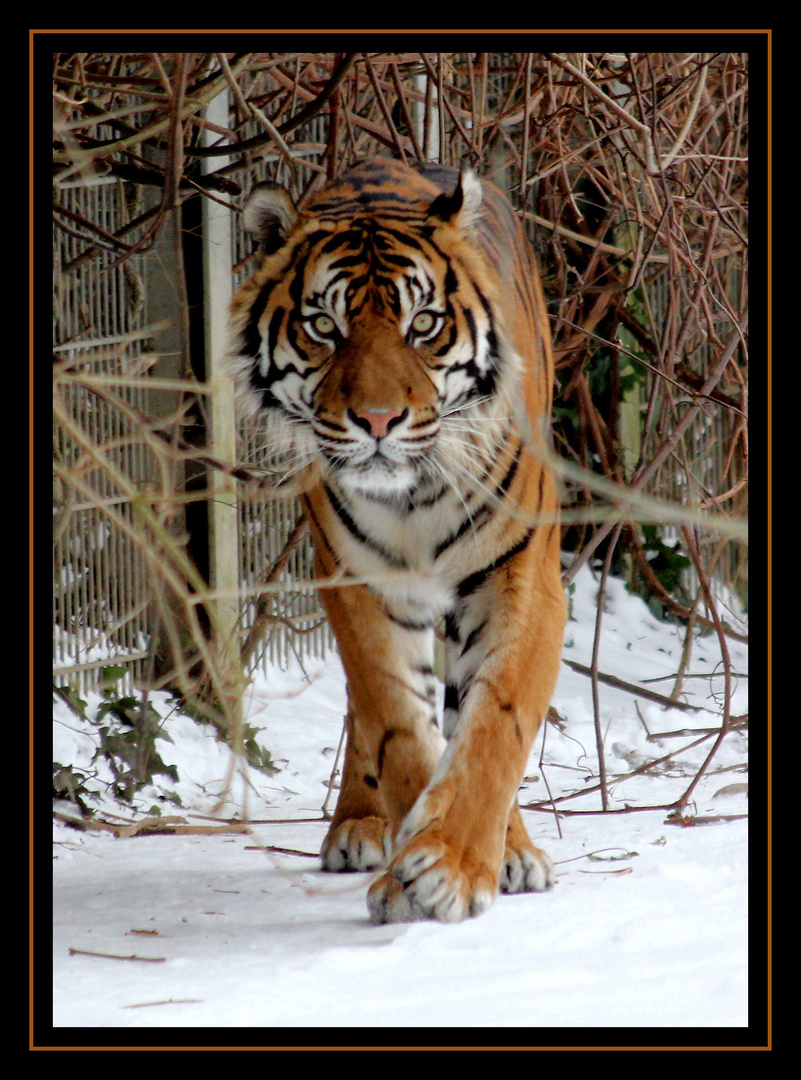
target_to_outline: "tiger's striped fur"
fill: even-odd
[[[566,607],[560,582],[558,506],[553,478],[543,459],[553,376],[547,318],[537,270],[515,215],[500,191],[473,175],[437,166],[370,159],[315,194],[298,214],[284,192],[271,186],[255,193],[244,220],[261,238],[265,261],[234,300],[233,317],[241,398],[250,414],[265,419],[265,453],[279,455],[287,489],[300,490],[315,541],[318,577],[334,581],[320,592],[336,636],[349,685],[348,739],[340,798],[322,853],[327,869],[368,869],[390,863],[367,893],[374,921],[432,918],[456,920],[483,912],[498,891],[542,890],[552,881],[552,864],[529,840],[515,799],[530,750],[556,683]],[[444,625],[447,673],[444,695],[444,741],[437,728],[433,650],[436,625]]]

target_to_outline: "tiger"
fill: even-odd
[[[287,190],[269,182],[255,188],[243,212],[243,227],[257,239],[262,263],[232,301],[232,358],[242,414],[263,425],[264,454],[277,463],[277,487],[300,494],[315,547],[315,580],[341,656],[347,684],[346,741],[338,800],[321,850],[322,868],[331,871],[373,871],[366,902],[374,923],[430,919],[453,923],[483,913],[500,892],[543,891],[554,883],[553,861],[528,836],[517,797],[532,746],[555,687],[563,643],[565,600],[561,580],[558,494],[547,450],[554,374],[546,307],[533,253],[506,195],[471,169],[377,158],[360,161],[296,207]],[[434,652],[437,633],[444,644],[444,689],[439,727]]]

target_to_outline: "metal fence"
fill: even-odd
[[[116,265],[113,252],[98,255],[93,236],[62,226],[54,231],[54,355],[56,368],[54,448],[53,658],[55,683],[83,692],[100,687],[108,677],[128,691],[153,679],[153,583],[141,545],[126,529],[132,518],[132,497],[112,481],[115,468],[137,488],[150,484],[158,467],[135,427],[141,417],[170,412],[170,389],[154,393],[141,384],[129,389],[120,383],[133,372],[173,378],[181,365],[156,350],[174,338],[169,330],[181,321],[180,296],[164,286],[170,277],[169,250],[164,244]],[[237,492],[235,540],[222,529],[208,531],[210,576],[236,583],[239,592],[237,627],[248,670],[275,664],[283,666],[293,657],[323,656],[334,641],[311,580],[313,556],[310,538],[303,532],[271,582],[271,591],[260,593],[302,512],[298,500],[275,501],[243,488]],[[115,236],[132,215],[127,184],[109,177],[88,185],[83,179],[61,186],[60,204],[64,213],[95,223],[99,232]],[[231,293],[251,270],[252,243],[239,226],[239,218],[216,205],[214,214],[229,218],[226,255],[215,259],[211,275],[204,283],[204,307],[211,308],[217,296]],[[285,165],[274,155],[267,155],[252,167],[248,188],[266,178],[288,181]],[[323,120],[315,120],[302,133],[310,160],[321,158]],[[259,437],[241,424],[237,440],[236,460],[251,460]],[[94,467],[84,448],[87,442],[102,450],[103,465]],[[135,419],[127,426],[118,401],[131,404]],[[96,392],[109,383],[115,388],[113,403]],[[81,378],[58,378],[58,368],[81,371]],[[216,242],[204,226],[204,252]],[[218,335],[210,369],[221,359]]]
[[[54,444],[53,655],[55,681],[82,690],[99,685],[103,668],[123,664],[137,680],[144,677],[149,651],[150,618],[148,580],[142,552],[126,530],[132,511],[130,499],[114,484],[108,472],[94,463],[86,445],[105,448],[112,465],[137,485],[146,483],[151,469],[146,449],[122,414],[100,395],[70,380],[59,380],[59,369],[80,367],[87,379],[98,379],[98,390],[110,379],[121,378],[137,367],[149,343],[143,333],[146,320],[142,259],[136,257],[117,267],[110,251],[86,260],[87,239],[69,229],[56,230],[54,281],[54,360],[56,368]],[[61,205],[110,234],[123,224],[130,209],[124,205],[124,189],[117,181],[101,179],[90,187],[82,180],[62,187]],[[131,406],[143,412],[148,406],[144,389],[131,388],[120,391]]]

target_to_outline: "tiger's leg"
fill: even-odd
[[[509,813],[505,842],[504,859],[499,882],[499,892],[514,893],[528,891],[542,891],[554,883],[553,862],[547,854],[532,843],[523,821],[516,797]],[[459,689],[458,674],[461,654],[465,647],[458,641],[458,633],[452,628],[453,637],[445,643],[449,670],[455,674],[453,680],[449,680],[445,690],[444,727],[446,736],[452,734],[458,725],[459,715]]]
[[[384,603],[366,586],[353,584],[319,590],[334,632],[347,678],[349,699],[348,738],[342,786],[337,806],[322,852],[324,866],[330,870],[370,869],[387,861],[394,835],[432,775],[445,743],[436,725],[432,664],[433,626],[431,618],[417,624],[389,616]],[[318,577],[325,577],[329,572],[325,557],[318,556]]]
[[[565,605],[559,577],[557,531],[540,527],[525,548],[485,575],[473,575],[460,584],[458,604],[447,626],[452,658],[446,699],[449,742],[431,781],[406,819],[397,837],[397,850],[388,869],[369,889],[368,903],[374,922],[432,918],[453,922],[480,913],[490,905],[498,891],[509,837],[517,851],[518,865],[509,869],[509,882],[518,887],[527,879],[548,885],[550,861],[540,861],[533,845],[522,838],[525,831],[513,806],[533,742],[555,686],[562,645]]]
[[[392,845],[392,826],[375,775],[375,767],[364,746],[351,708],[345,717],[346,743],[339,798],[321,853],[323,868],[330,871],[372,871],[386,865],[390,860]],[[510,813],[507,829],[504,860],[499,885],[500,892],[511,893],[543,890],[553,883],[553,866],[548,854],[532,845],[516,800]]]
[[[321,853],[323,868],[332,871],[370,871],[386,865],[391,855],[392,833],[386,809],[375,774],[375,766],[362,740],[353,710],[350,706],[345,720],[346,743],[340,790],[336,808]]]

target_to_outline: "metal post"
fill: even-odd
[[[224,377],[220,367],[228,349],[228,317],[233,290],[232,259],[232,213],[220,202],[208,198],[203,200],[203,230],[205,345],[207,361],[207,380],[212,386],[209,402],[211,454],[220,461],[234,463],[236,455],[236,432],[232,381]],[[240,663],[239,650],[239,597],[238,516],[236,482],[224,473],[212,470],[209,475],[209,557],[210,585],[215,595],[212,621],[219,657],[236,682]],[[210,103],[207,112],[208,121],[224,128],[229,126],[229,106],[227,93],[219,96]],[[215,157],[210,160],[209,171],[226,165],[226,158]],[[207,144],[217,141],[219,136],[204,130],[204,140]]]

